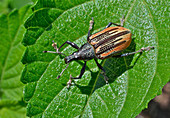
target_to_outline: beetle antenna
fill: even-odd
[[[59,52],[49,51],[43,51],[43,53],[54,53],[61,54],[65,56],[67,56],[65,54],[58,51]]]
[[[68,63],[66,67],[64,68],[66,69],[63,69],[59,76],[57,78],[58,80],[63,73],[68,67],[70,63]]]

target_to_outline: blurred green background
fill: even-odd
[[[2,86],[2,80],[5,78],[2,79],[1,77],[0,84],[0,118],[26,118],[26,104],[23,100],[22,97],[23,96],[18,94],[20,94],[24,92],[19,92],[23,90],[22,88],[23,86],[21,84],[23,83],[16,83],[19,81],[14,81]],[[8,43],[4,43],[4,41],[7,39],[8,41],[12,41],[15,39],[11,39],[13,40],[7,38],[8,36],[3,34],[9,28],[5,27],[8,25],[15,29],[15,28],[19,28],[21,32],[24,31],[22,21],[20,25],[19,22],[21,21],[16,22],[16,24],[15,25],[9,24],[8,20],[12,22],[18,19],[17,16],[22,15],[17,12],[20,10],[15,10],[15,13],[14,10],[15,9],[19,9],[28,4],[32,4],[34,3],[30,0],[0,0],[0,36],[1,46],[0,44],[1,52],[1,59],[0,61],[2,61],[4,56],[6,53],[4,49],[7,47]],[[4,63],[2,62],[0,62],[0,71],[2,70],[1,68]],[[2,91],[1,87],[5,87],[5,89],[2,93],[1,89]],[[13,94],[9,91],[11,91],[14,90],[16,94]],[[9,30],[8,35],[10,35],[11,32]],[[13,30],[13,34],[15,31],[16,30]],[[17,98],[15,95],[19,95],[18,96]],[[5,45],[5,46],[3,49],[3,45]],[[8,93],[8,95],[6,94],[3,93]],[[15,89],[15,85],[17,86]],[[25,9],[28,8],[27,6]],[[19,39],[22,40],[22,39],[23,38]],[[18,58],[21,59],[21,58],[22,57]],[[15,79],[14,79],[12,80],[17,80]],[[21,87],[17,87],[20,86],[21,85]],[[13,12],[11,12],[12,10]],[[1,71],[0,73],[1,75]],[[19,48],[20,50],[20,47]],[[11,96],[8,96],[9,95]],[[22,98],[19,98],[20,97]]]
[[[0,0],[0,14],[7,14],[11,11],[16,8],[17,9],[21,8],[22,7],[27,4],[31,4],[33,2],[30,0]]]

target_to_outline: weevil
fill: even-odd
[[[86,63],[89,60],[94,59],[101,72],[103,75],[106,82],[107,84],[108,82],[108,78],[106,75],[104,68],[98,63],[97,59],[101,59],[102,60],[111,57],[122,57],[145,51],[155,48],[153,46],[144,48],[142,48],[139,50],[135,52],[133,52],[122,54],[118,54],[121,52],[125,49],[130,45],[132,39],[131,36],[132,34],[130,30],[123,27],[124,19],[124,15],[122,19],[120,19],[121,23],[121,25],[111,22],[102,30],[94,34],[91,34],[91,30],[93,29],[94,19],[90,20],[90,26],[88,31],[87,42],[79,48],[75,43],[68,41],[67,41],[64,43],[58,48],[57,49],[57,45],[53,40],[53,44],[52,45],[56,51],[42,51],[45,53],[56,53],[61,54],[65,56],[64,60],[67,65],[65,69],[63,69],[63,70],[57,78],[58,79],[67,68],[72,61],[77,60],[83,60],[84,62],[84,64],[78,77],[72,77],[70,74],[70,78],[66,85],[68,85],[67,88],[71,87],[72,79],[81,79],[85,71]],[[78,51],[75,52],[68,56],[59,51],[65,44],[69,44],[70,45],[74,48],[78,50]],[[111,27],[111,25],[116,25],[113,27]]]

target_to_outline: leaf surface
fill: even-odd
[[[0,55],[0,78],[1,76],[0,83],[0,117],[5,118],[7,117],[10,118],[26,117],[26,113],[25,104],[22,100],[23,96],[23,88],[24,84],[20,81],[21,74],[24,67],[22,63],[21,62],[22,55],[24,54],[25,48],[21,43],[22,37],[23,39],[23,34],[25,33],[24,22],[28,16],[31,11],[29,8],[31,7],[29,6],[25,6],[19,10],[15,10],[13,11],[8,15],[1,15],[0,18],[0,36],[1,40],[0,47],[1,50]]]
[[[122,117],[127,118],[137,116],[147,104],[158,92],[169,79],[170,76],[169,71],[169,46],[168,42],[169,36],[169,24],[168,1],[158,1],[156,2],[135,0],[111,1],[107,0],[85,1],[74,1],[66,0],[61,2],[55,1],[43,1],[39,0],[33,8],[34,12],[25,24],[27,31],[23,40],[23,44],[27,47],[24,55],[22,61],[26,65],[22,74],[22,82],[26,84],[24,95],[25,99],[28,103],[27,110],[27,115],[33,117],[100,117]],[[95,19],[94,32],[98,31],[105,27],[110,22],[119,23],[122,15],[125,15],[125,27],[131,30],[133,37],[132,43],[124,52],[132,52],[141,49],[142,47],[155,46],[155,49],[150,51],[122,58],[110,58],[100,62],[106,71],[106,73],[110,80],[108,85],[106,85],[102,75],[93,60],[88,61],[85,74],[83,76],[81,80],[75,80],[75,84],[68,90],[65,85],[69,79],[70,75],[74,76],[78,76],[83,65],[83,61],[75,61],[70,64],[68,68],[58,80],[56,78],[66,66],[64,63],[64,57],[57,54],[41,53],[45,50],[55,51],[51,45],[53,40],[56,42],[58,47],[68,40],[73,42],[80,46],[86,43],[86,39],[90,21],[92,16]],[[70,46],[66,45],[60,50],[67,55],[77,51]]]

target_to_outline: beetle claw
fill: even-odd
[[[108,81],[109,79],[105,74],[104,79],[106,83],[107,85],[108,83]]]
[[[125,20],[124,17],[124,16],[124,14],[120,20],[122,28]]]
[[[67,89],[69,89],[71,85],[72,79],[72,77],[70,73],[70,78],[68,82],[67,83]]]
[[[52,53],[56,53],[61,54],[65,56],[67,56],[58,50],[60,49],[58,48],[57,47],[57,43],[53,42],[55,41],[53,39],[52,43],[53,41],[52,45],[56,51],[57,52],[47,51],[43,51],[45,54],[47,52]]]
[[[154,46],[150,46],[152,47],[148,47],[144,48],[145,47],[141,48],[141,52],[146,51],[150,51],[148,50],[154,49]]]
[[[104,71],[102,71],[101,74],[103,74],[105,82],[106,82],[107,85],[108,83],[109,78],[106,76],[106,75]]]
[[[53,44],[52,45],[56,51],[57,53],[58,51],[57,44],[53,41],[52,40]]]
[[[92,30],[94,21],[93,16],[91,21],[90,19],[90,25],[89,30]]]

